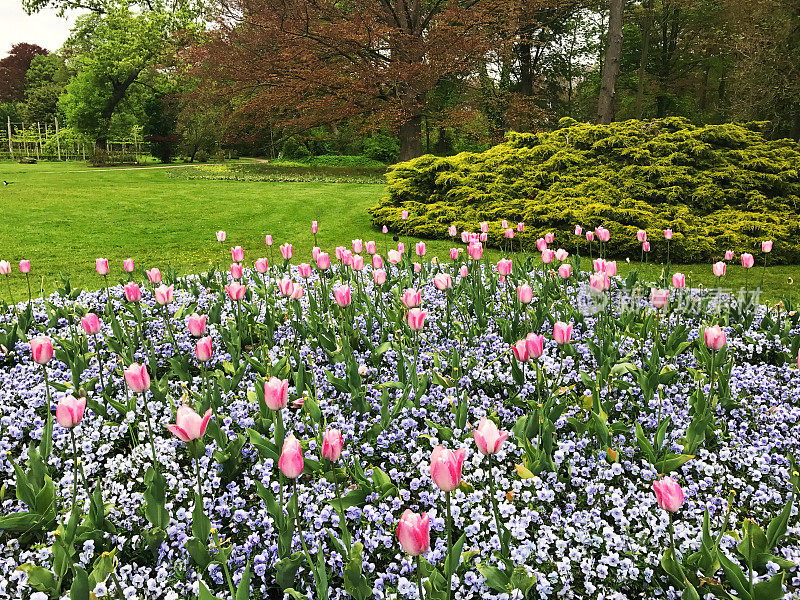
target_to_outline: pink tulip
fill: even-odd
[[[186,405],[182,405],[177,409],[176,420],[176,424],[165,425],[167,429],[183,442],[187,442],[201,438],[205,433],[209,421],[212,415],[212,408],[208,409],[202,418],[194,409]]]
[[[617,265],[616,261],[606,261],[604,270],[605,274],[609,277],[614,277],[617,273]]]
[[[574,229],[574,235],[577,236],[581,236],[583,232],[583,230],[581,226],[580,225],[576,225]]]
[[[651,248],[649,240],[642,243],[642,248],[644,252],[650,252]]]
[[[370,255],[375,255],[377,251],[377,246],[375,241],[370,240],[366,244],[366,252]]]
[[[501,228],[506,229],[508,226],[508,221],[505,219],[504,218],[501,222]]]
[[[285,408],[288,402],[288,380],[285,379],[281,380],[274,376],[264,383],[264,390],[265,402],[268,408],[275,411]]]
[[[597,236],[599,241],[604,242],[608,242],[610,239],[610,234],[609,230],[603,227],[598,227],[595,229],[595,233]]]
[[[352,240],[352,250],[354,254],[359,254],[363,252],[363,240],[361,239],[356,239]]]
[[[155,297],[156,301],[159,305],[163,306],[172,302],[174,293],[174,286],[170,285],[169,287],[163,284],[156,288],[155,289]]]
[[[280,246],[280,251],[282,256],[284,260],[288,260],[292,258],[293,254],[293,245],[289,243],[285,243]]]
[[[83,419],[86,403],[86,398],[82,397],[78,399],[70,395],[59,398],[56,410],[56,419],[59,425],[67,429],[71,429],[78,425]]]
[[[343,438],[341,432],[337,429],[327,429],[323,435],[322,456],[333,462],[337,462],[342,454],[343,446]]]
[[[741,263],[743,267],[748,269],[754,267],[754,258],[752,254],[748,253],[743,253],[741,256]]]
[[[348,285],[343,285],[338,287],[333,290],[334,299],[337,305],[343,308],[349,306],[352,301],[352,294],[351,289]]]
[[[669,300],[669,291],[665,289],[661,289],[653,288],[651,291],[651,303],[656,309],[660,309],[666,306]]]
[[[452,288],[452,278],[449,274],[445,273],[438,273],[434,278],[434,284],[436,288],[442,291]]]
[[[329,254],[324,252],[320,252],[317,257],[316,261],[318,269],[323,270],[327,270],[330,266],[330,258]]]
[[[675,273],[672,277],[672,283],[673,287],[678,288],[685,288],[686,282],[685,275],[681,273]]]
[[[212,337],[203,337],[197,341],[195,352],[196,356],[200,362],[204,362],[208,361],[211,357],[213,353],[212,342]]]
[[[352,264],[353,253],[350,250],[345,248],[341,253],[341,260],[344,265],[349,266],[353,265]]]
[[[528,362],[530,358],[527,347],[527,343],[525,339],[521,339],[512,345],[512,352],[518,362],[524,363]]]
[[[555,254],[554,250],[546,249],[541,252],[541,259],[544,264],[549,264],[553,262]]]
[[[479,452],[484,455],[491,454],[497,454],[508,437],[509,432],[500,430],[494,422],[484,417],[480,421],[479,427],[473,430],[473,436]]]
[[[508,239],[513,239],[515,234],[514,235],[514,230],[510,228],[506,228],[504,232],[504,237]]]
[[[11,267],[10,262],[3,260],[1,261],[0,262],[0,274],[5,275],[10,275],[11,269]]]
[[[278,283],[279,290],[281,294],[285,297],[290,297],[294,290],[294,285],[291,279],[287,278],[282,278]]]
[[[373,279],[376,285],[382,285],[386,282],[387,276],[386,271],[382,269],[374,269],[373,272]]]
[[[207,316],[194,313],[187,318],[187,327],[191,335],[196,338],[199,338],[205,335],[206,331],[206,326]]]
[[[511,274],[512,268],[512,260],[508,259],[500,259],[497,264],[497,272],[503,276],[507,276]]]
[[[456,226],[452,225],[448,227],[448,234],[450,237],[454,237],[458,234]]]
[[[124,370],[124,378],[131,391],[135,393],[143,393],[149,389],[151,380],[145,364],[132,363],[128,368]]]
[[[271,247],[273,244],[273,236],[269,234],[268,233],[265,237],[265,241],[266,245]]]
[[[30,345],[32,357],[37,364],[44,365],[48,363],[53,358],[53,347],[51,338],[47,337],[39,337],[30,339]]]
[[[387,259],[390,264],[397,264],[401,262],[402,258],[402,254],[396,250],[389,250],[387,254]]]
[[[318,222],[315,220],[311,222],[311,230],[312,234],[316,234],[318,230]]]
[[[401,296],[401,301],[404,306],[408,309],[420,306],[421,302],[421,291],[411,288],[406,288]]]
[[[241,246],[231,247],[232,260],[235,262],[242,262],[244,258],[244,254],[243,250]]]
[[[417,514],[407,508],[401,518],[397,527],[396,534],[399,542],[404,551],[411,556],[417,556],[427,552],[430,548],[430,519],[426,513]]]
[[[585,235],[586,238],[588,242],[590,242],[594,241],[594,232],[592,231],[587,231]]]
[[[484,233],[487,233],[488,231],[488,222],[486,221],[484,221],[480,223],[480,231]]]
[[[459,275],[463,278],[467,277],[468,275],[468,269],[466,265],[462,265],[459,269]]]
[[[544,337],[545,336],[533,333],[529,333],[525,339],[527,352],[529,359],[537,359],[543,355],[544,351]]]
[[[593,268],[596,273],[605,273],[606,267],[606,261],[601,258],[597,258],[593,260]]]
[[[762,241],[762,245],[761,243],[763,253],[770,253],[773,247],[773,242],[771,241]]]
[[[454,261],[458,259],[460,250],[457,248],[451,248],[449,252],[450,259]]]
[[[719,325],[715,325],[710,327],[706,327],[703,332],[705,344],[709,350],[718,351],[727,343],[726,335]]]
[[[570,342],[571,335],[573,327],[572,323],[568,324],[561,321],[557,321],[554,326],[553,336],[556,343],[560,345],[564,345]]]
[[[409,216],[409,211],[405,210],[404,209],[401,213],[401,216],[402,220],[407,220]]]
[[[304,466],[303,453],[301,445],[292,434],[284,442],[278,465],[282,473],[289,479],[296,479],[303,472]]]
[[[388,232],[388,228],[385,224],[382,228],[382,232],[383,234],[387,234]]]
[[[471,260],[480,260],[483,255],[483,245],[479,242],[471,242],[467,248],[467,253]]]
[[[666,240],[671,240],[673,237],[673,230],[671,229],[665,229],[663,232]]]
[[[517,225],[517,231],[521,233],[524,232],[524,228],[525,226],[524,222],[518,222]]]
[[[128,258],[123,261],[123,268],[126,273],[132,273],[135,269],[134,261],[132,258]]]
[[[232,263],[230,268],[230,272],[232,279],[236,280],[241,279],[243,271],[243,266],[239,263]]]
[[[541,252],[547,249],[547,243],[545,239],[543,238],[538,238],[536,242],[537,251]]]
[[[398,252],[402,255],[406,250],[405,244],[402,242],[398,242],[397,249]]]
[[[598,273],[592,273],[589,278],[589,285],[590,291],[596,294],[601,294],[610,288],[610,282],[609,277],[604,273],[600,272]]]
[[[158,268],[153,268],[146,271],[149,281],[153,284],[160,284],[162,280],[162,274]]]
[[[90,312],[81,318],[81,325],[86,335],[96,335],[100,331],[101,327],[101,323],[99,317],[94,313]]]
[[[314,246],[312,249],[312,258],[314,262],[316,262],[319,254],[320,254],[321,250],[318,246]]]
[[[726,250],[724,257],[724,259],[728,261],[733,260],[734,256],[734,252],[731,250]]]
[[[261,257],[256,260],[254,264],[255,269],[259,274],[263,274],[267,273],[269,268],[268,265],[268,261],[266,257]]]
[[[225,241],[226,237],[226,232],[223,230],[221,230],[216,232],[216,238],[219,243],[223,243]]]
[[[527,284],[520,284],[517,289],[517,295],[520,302],[524,304],[527,304],[531,302],[533,297],[533,292],[531,286]]]
[[[382,269],[384,265],[384,263],[382,257],[378,254],[374,254],[372,257],[372,265],[373,269]]]
[[[109,272],[108,259],[104,258],[97,258],[96,261],[96,270],[98,274],[102,276],[106,276]]]
[[[30,261],[28,259],[24,259],[20,261],[19,265],[19,269],[21,273],[26,274],[30,273],[31,269]]]
[[[549,232],[544,235],[545,242],[548,244],[553,243],[555,236],[552,232]]]
[[[423,328],[425,320],[427,315],[427,311],[417,308],[413,308],[409,310],[407,319],[409,327],[413,331],[419,331]]]
[[[303,295],[304,294],[304,290],[303,286],[299,283],[295,283],[293,288],[293,292],[292,293],[291,298],[295,300],[299,300]]]
[[[436,446],[433,450],[431,457],[431,476],[435,484],[443,491],[450,492],[456,489],[459,485],[461,481],[461,472],[466,450],[462,448],[454,452],[441,446]]]
[[[125,297],[128,302],[139,302],[142,297],[142,293],[139,285],[135,282],[131,281],[124,286],[124,293]]]
[[[653,487],[659,507],[667,511],[674,513],[680,509],[684,501],[684,493],[680,486],[675,480],[670,477],[665,477],[660,480],[653,482]]]
[[[554,258],[557,260],[561,262],[566,261],[569,255],[569,253],[564,249],[560,248],[555,251]]]
[[[726,262],[719,261],[712,265],[712,270],[715,277],[721,277],[725,275],[726,269]]]
[[[461,237],[462,243],[466,243],[465,244],[469,243],[471,234],[467,231],[462,231],[461,233]]]
[[[306,279],[310,278],[312,272],[312,268],[310,264],[306,263],[301,263],[298,267],[298,273],[301,277]]]
[[[225,290],[229,298],[234,301],[240,301],[244,298],[247,288],[245,285],[243,285],[236,281],[235,281],[228,285],[225,286]]]
[[[426,243],[421,241],[416,243],[415,248],[416,254],[419,256],[425,256],[426,252]]]
[[[638,230],[637,235],[637,241],[641,243],[647,241],[647,232],[644,230]]]
[[[559,266],[558,272],[559,276],[563,279],[567,279],[571,277],[572,271],[572,265],[569,263],[564,263]]]
[[[481,233],[478,237],[478,241],[483,242],[481,243],[486,243],[488,239],[488,233]]]

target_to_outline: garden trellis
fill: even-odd
[[[19,160],[23,158],[42,160],[57,160],[61,161],[84,160],[93,156],[94,148],[91,141],[70,128],[66,128],[56,119],[51,122],[15,122],[8,118],[0,134],[0,158]],[[139,163],[142,156],[149,154],[149,143],[144,141],[140,127],[132,127],[128,135],[120,139],[107,141],[108,151],[104,163]]]

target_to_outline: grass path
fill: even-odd
[[[13,183],[0,189],[0,259],[11,260],[14,270],[11,277],[16,300],[27,296],[27,288],[15,265],[24,257],[32,261],[32,287],[50,294],[62,276],[68,276],[74,286],[94,288],[102,284],[94,269],[95,257],[107,257],[111,260],[112,275],[122,278],[122,260],[132,256],[142,277],[144,268],[173,266],[182,273],[203,271],[223,256],[220,246],[215,240],[214,231],[227,230],[225,261],[230,262],[229,246],[243,245],[248,264],[260,256],[271,256],[263,238],[269,232],[275,239],[274,256],[279,257],[278,244],[288,241],[294,244],[296,262],[309,260],[313,239],[308,226],[313,218],[320,222],[318,245],[331,250],[338,245],[349,245],[352,238],[375,239],[383,255],[390,240],[372,227],[366,210],[382,195],[382,185],[343,183],[281,183],[171,179],[164,168],[87,169],[84,163],[44,163],[29,165],[0,162],[0,177]],[[768,268],[765,283],[766,299],[770,301],[792,294],[795,286],[788,281],[800,280],[800,266]],[[690,282],[711,286],[716,285],[709,264],[678,266]],[[738,287],[745,283],[741,267],[731,266],[724,287]],[[429,251],[445,258],[451,244],[447,241],[427,241]],[[759,266],[750,275],[751,286],[762,277]],[[6,282],[0,282],[0,298],[7,299]],[[649,265],[646,270],[655,275],[661,267]],[[631,267],[620,261],[621,274]],[[500,256],[497,252],[490,252],[492,260]],[[404,238],[408,246],[416,240]]]

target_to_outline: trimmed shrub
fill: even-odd
[[[669,251],[674,262],[700,262],[718,259],[726,250],[759,252],[762,238],[776,241],[770,263],[800,261],[800,148],[792,140],[766,140],[762,134],[763,123],[694,126],[685,119],[674,117],[651,121],[632,120],[605,125],[584,124],[565,117],[557,130],[543,133],[508,133],[506,141],[482,153],[464,153],[444,158],[427,155],[396,165],[387,175],[386,195],[370,211],[375,225],[388,225],[393,231],[434,238],[446,238],[449,224],[477,232],[480,221],[490,221],[489,243],[498,246],[504,242],[500,221],[525,222],[525,233],[516,235],[514,245],[535,250],[535,240],[549,230],[557,234],[555,246],[575,250],[574,225],[587,229],[602,225],[611,230],[610,256],[638,259],[642,250],[635,233],[644,228],[652,242],[652,257],[662,261],[667,255],[662,231],[670,227],[675,232]],[[400,218],[403,209],[411,214],[405,222]]]

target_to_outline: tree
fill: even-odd
[[[206,87],[238,100],[238,110],[254,112],[300,130],[350,119],[361,119],[369,130],[388,125],[399,132],[401,160],[422,154],[421,127],[430,94],[443,79],[471,72],[489,50],[503,43],[496,35],[501,24],[516,19],[510,0],[471,0],[463,3],[452,0],[354,0],[345,4],[328,0],[230,0],[209,43],[199,49],[196,59]]]
[[[619,76],[623,37],[622,33],[624,0],[609,0],[609,22],[606,43],[605,58],[602,71],[600,94],[598,101],[598,123],[607,124],[614,120],[615,111],[614,100],[617,82]]]
[[[35,44],[19,43],[13,45],[7,56],[0,60],[0,102],[19,102],[24,99],[26,80],[26,74],[35,56],[49,54],[47,50]]]
[[[170,13],[153,11],[135,12],[125,3],[118,6],[109,5],[106,12],[89,14],[79,19],[66,47],[74,55],[70,62],[78,72],[68,85],[60,104],[71,127],[94,138],[96,152],[102,155],[105,151],[109,130],[115,113],[137,86],[152,87],[147,81],[161,60],[169,56],[176,41],[173,36],[184,27],[191,26],[193,16],[189,13]]]
[[[39,55],[34,58],[26,75],[25,103],[23,107],[24,118],[28,121],[51,121],[58,115],[58,101],[69,80],[69,73],[64,60],[59,54],[52,53],[45,55]]]

